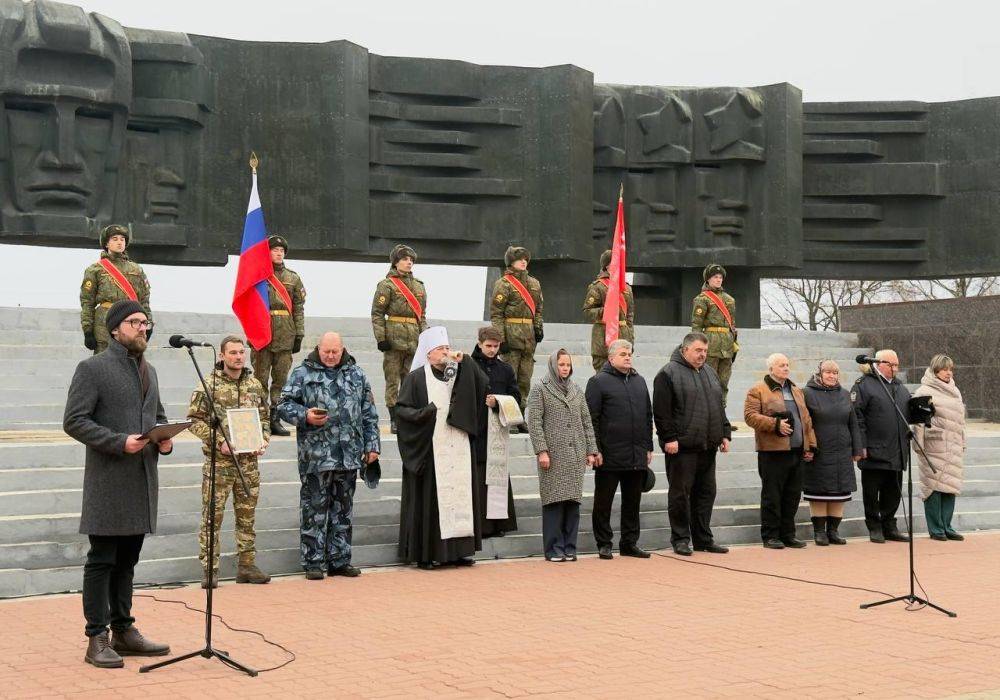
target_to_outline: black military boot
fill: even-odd
[[[271,435],[284,436],[289,436],[290,432],[283,425],[277,415],[276,411],[272,407],[270,414],[270,429]]]
[[[395,418],[395,406],[388,408],[390,416],[390,432],[393,434],[397,434],[397,426]]]
[[[830,543],[827,533],[827,517],[811,517],[811,521],[813,526],[815,544],[819,546],[828,546]]]

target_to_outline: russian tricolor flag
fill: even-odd
[[[241,250],[232,306],[234,313],[240,322],[251,346],[258,351],[269,344],[272,338],[268,286],[268,280],[273,272],[264,219],[257,187],[257,176],[255,171],[252,176],[252,188],[248,205],[242,240]]]

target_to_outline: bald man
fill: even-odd
[[[352,520],[353,502],[358,471],[377,460],[380,452],[378,417],[369,380],[346,349],[339,334],[329,332],[324,334],[312,352],[292,373],[282,391],[277,411],[281,418],[297,427],[298,465],[301,484],[300,562],[308,580],[322,580],[324,575],[357,577],[361,571],[351,565]]]

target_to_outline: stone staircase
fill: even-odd
[[[74,311],[0,308],[0,597],[80,589],[87,540],[77,533],[82,481],[83,447],[61,434],[61,418],[67,385],[77,362],[85,357]],[[196,535],[200,518],[201,451],[198,441],[181,438],[160,465],[161,484],[158,533],[147,539],[135,581],[153,583],[195,580],[200,577]],[[297,572],[299,509],[294,437],[275,439],[261,465],[261,496],[257,514],[259,563],[271,573]],[[853,357],[863,351],[853,334],[749,330],[741,332],[742,351],[731,384],[730,418],[740,420],[744,393],[764,373],[764,358],[773,351],[783,351],[793,359],[793,379],[802,384],[821,358],[832,357],[840,362],[847,383],[856,375]],[[751,543],[759,540],[759,486],[752,435],[744,428],[737,433],[731,454],[718,457],[719,490],[713,522],[717,540],[724,544]],[[364,566],[395,562],[401,467],[395,439],[383,431],[383,479],[376,491],[359,485],[355,504],[354,562]],[[977,430],[969,444],[966,491],[958,501],[957,525],[962,530],[1000,528],[1000,432]],[[541,512],[534,459],[526,436],[513,436],[511,468],[519,530],[501,539],[487,540],[482,558],[540,555]],[[382,393],[381,361],[365,319],[316,319],[307,323],[307,347],[324,330],[337,329],[370,378],[377,397]],[[164,405],[170,418],[183,417],[195,377],[185,351],[154,347],[149,355],[159,374]],[[226,316],[161,313],[152,346],[162,346],[173,332],[214,341],[239,328]],[[548,323],[535,372],[540,377],[547,354],[562,346],[573,353],[579,384],[590,376],[589,326]],[[653,459],[659,483],[643,500],[641,545],[652,549],[667,546],[666,484],[662,454]],[[650,381],[687,329],[639,326],[635,366]],[[232,513],[228,508],[222,529],[223,577],[234,575]],[[587,474],[580,540],[582,552],[596,548],[589,530],[593,477]],[[477,322],[448,322],[454,346],[471,350]],[[843,531],[854,536],[864,532],[860,501],[848,505]],[[803,503],[798,519],[807,524],[809,512]],[[922,530],[922,508],[917,500],[917,528]],[[196,350],[208,366],[209,350]]]

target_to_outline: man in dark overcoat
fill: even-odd
[[[169,654],[169,646],[145,639],[134,625],[131,609],[134,571],[145,535],[156,531],[159,456],[173,450],[169,439],[156,444],[141,436],[166,418],[159,396],[156,370],[144,359],[147,332],[152,326],[142,306],[134,300],[121,300],[112,305],[106,316],[106,327],[111,338],[107,350],[80,362],[69,387],[63,423],[64,432],[86,446],[80,533],[89,536],[90,547],[84,567],[83,604],[88,642],[85,662],[104,668],[122,667],[124,655],[155,656]],[[109,641],[109,624],[114,635]]]

